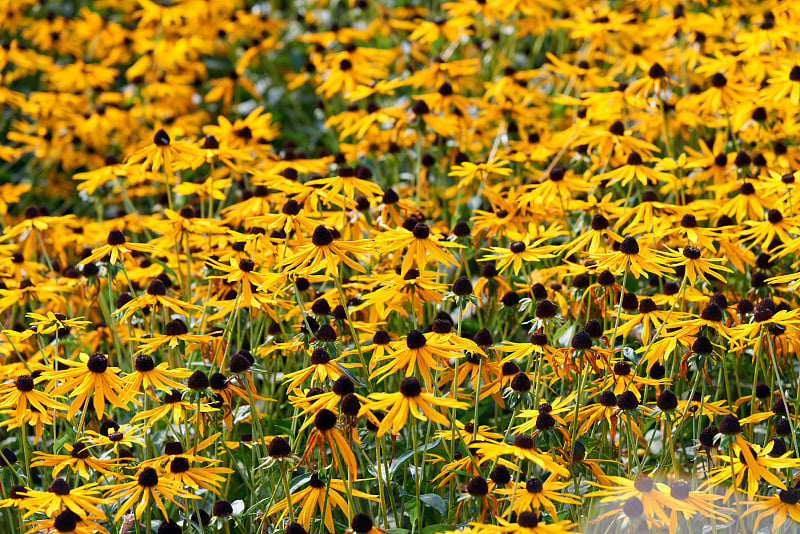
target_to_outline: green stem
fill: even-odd
[[[796,429],[794,421],[794,416],[791,412],[787,403],[784,389],[776,359],[773,345],[771,337],[767,330],[766,335],[769,346],[771,360],[773,365],[773,369],[777,382],[785,412],[786,412],[791,431],[792,443],[795,451],[799,451],[798,447],[796,433]]]
[[[483,356],[479,355],[480,360],[479,363],[479,369],[476,392],[475,397],[475,401],[473,423],[473,441],[477,440],[478,429],[479,425],[478,417],[479,413],[479,406],[482,381]],[[454,427],[453,432],[458,431]]]
[[[414,477],[416,501],[417,521],[416,523],[417,531],[421,534],[422,530],[421,488],[421,477],[417,446],[417,438],[416,421],[415,419],[410,422],[413,452],[414,470]],[[415,530],[412,524],[412,534],[413,534]]]
[[[284,489],[286,495],[287,507],[289,515],[290,523],[295,521],[290,489],[288,477],[288,468],[282,461],[281,466],[281,476]]]

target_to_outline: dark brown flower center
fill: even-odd
[[[690,493],[691,487],[689,484],[683,481],[677,481],[672,484],[670,488],[670,495],[674,498],[680,500],[684,500],[688,498]]]
[[[634,482],[634,488],[638,491],[642,493],[648,493],[653,490],[654,486],[654,482],[649,476],[645,475],[639,475]]]
[[[109,232],[107,240],[107,244],[113,246],[118,246],[124,244],[126,241],[124,234],[118,229],[114,229]]]
[[[538,524],[539,520],[538,515],[534,512],[526,511],[519,514],[517,522],[520,527],[529,528],[535,528]]]
[[[628,236],[630,237],[625,237],[620,245],[619,251],[624,254],[629,255],[635,255],[639,253],[640,249],[636,238]]]
[[[686,246],[682,252],[684,257],[691,260],[695,260],[699,259],[701,255],[701,251],[696,247],[690,246]]]
[[[16,379],[15,384],[16,388],[22,392],[28,392],[34,390],[34,380],[32,376],[28,375],[22,375]]]
[[[153,140],[154,144],[158,146],[168,146],[170,143],[170,138],[166,131],[160,128],[155,134]]]
[[[181,456],[174,458],[170,465],[170,473],[182,473],[188,471],[190,468],[190,462],[184,457]],[[141,475],[140,477],[140,485],[141,483]]]
[[[93,353],[89,358],[87,362],[87,367],[91,372],[100,374],[105,372],[108,367],[108,360],[106,356],[102,354],[98,353]]]
[[[58,477],[52,482],[48,488],[48,491],[57,495],[64,496],[69,494],[71,490],[71,487],[67,481],[63,478]]]
[[[330,245],[333,241],[333,236],[331,232],[323,225],[318,225],[315,229],[312,235],[312,242],[315,246],[320,247]]]
[[[529,435],[517,435],[514,440],[513,446],[515,447],[527,450],[533,449],[534,445],[533,438]]]
[[[147,488],[153,487],[157,485],[159,481],[158,475],[155,469],[150,467],[145,467],[138,476],[138,482],[139,486]]]
[[[412,376],[413,377],[406,377],[401,381],[400,390],[403,396],[410,398],[416,397],[420,395],[422,391],[421,385],[418,379]]]
[[[87,446],[83,442],[77,441],[73,444],[73,448],[71,452],[71,457],[78,459],[87,459],[90,455]]]
[[[530,493],[539,493],[543,491],[543,481],[540,479],[535,477],[530,479],[526,481],[526,491]]]

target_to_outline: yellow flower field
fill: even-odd
[[[374,1],[0,0],[0,532],[79,534],[330,534],[787,533],[800,530],[800,39],[799,1],[551,0]]]

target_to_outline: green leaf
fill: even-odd
[[[449,524],[435,524],[427,526],[422,528],[422,534],[435,534],[440,532],[444,532],[453,529],[453,526]]]
[[[64,436],[56,442],[53,451],[54,454],[58,454],[62,449],[69,438],[68,436]]]
[[[344,367],[338,362],[332,362],[337,366],[339,370],[349,378],[356,384],[362,387],[366,387],[366,385],[361,379],[356,376],[348,369]]]
[[[435,509],[443,518],[446,517],[447,511],[447,506],[444,500],[437,494],[433,493],[429,493],[420,496],[420,500],[427,505]]]
[[[410,521],[412,525],[416,524],[417,520],[418,514],[416,503],[416,497],[408,499],[404,504],[404,507],[409,517]]]
[[[290,491],[293,492],[303,486],[307,485],[311,478],[311,472],[298,478],[293,479],[290,483]]]
[[[410,450],[400,455],[392,461],[388,468],[389,478],[392,478],[399,467],[408,460],[413,457],[414,451]],[[420,452],[432,449],[439,445],[441,438],[440,438],[430,443],[419,445],[416,450]]]
[[[174,270],[168,264],[154,256],[150,256],[151,261],[162,266],[168,274],[170,274],[171,278],[179,278],[179,277]]]

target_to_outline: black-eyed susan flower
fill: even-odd
[[[114,521],[119,521],[121,517],[132,509],[136,518],[140,518],[144,512],[151,504],[155,504],[166,518],[168,514],[163,500],[168,500],[183,509],[183,504],[179,503],[175,498],[188,499],[197,499],[197,496],[182,489],[175,480],[167,480],[163,473],[159,475],[158,471],[152,467],[143,467],[134,475],[123,478],[127,482],[120,482],[107,486],[105,490],[105,499],[117,501],[122,500],[114,517]]]
[[[469,161],[465,161],[457,165],[452,166],[448,175],[458,178],[457,187],[464,187],[476,180],[481,183],[487,179],[490,175],[507,176],[512,173],[512,169],[507,167],[508,162],[495,157],[491,161],[474,163]]]
[[[796,467],[800,462],[785,455],[776,458],[769,455],[775,445],[771,442],[764,447],[741,440],[747,447],[742,446],[737,442],[732,448],[732,455],[725,455],[721,454],[716,457],[723,463],[709,474],[708,485],[718,484],[722,481],[729,480],[735,484],[728,488],[725,495],[731,495],[737,488],[741,488],[752,500],[758,489],[759,481],[763,480],[775,487],[781,489],[787,489],[786,484],[773,470]]]
[[[544,480],[534,477],[518,484],[518,487],[499,490],[499,492],[511,500],[511,509],[519,514],[523,511],[544,509],[553,519],[558,516],[555,502],[578,504],[577,497],[563,490],[570,485],[570,481],[558,481],[557,477],[551,476]]]
[[[190,334],[183,319],[178,318],[170,321],[165,324],[163,333],[154,337],[144,338],[137,338],[130,340],[139,342],[139,348],[134,355],[138,358],[141,355],[148,355],[165,346],[169,349],[175,349],[182,342],[186,344],[186,352],[190,352],[202,344],[211,344],[217,337],[211,334]]]
[[[679,251],[675,250],[670,250],[665,255],[673,259],[673,267],[679,266],[683,266],[687,277],[691,285],[694,286],[698,277],[710,284],[709,277],[724,282],[725,280],[725,273],[732,273],[733,271],[721,264],[724,260],[720,258],[709,258],[707,259],[702,257],[703,251],[697,247],[687,246]]]
[[[625,188],[634,180],[639,182],[644,186],[659,184],[657,183],[673,180],[670,174],[646,167],[645,162],[639,153],[635,152],[631,152],[627,157],[625,164],[614,170],[592,177],[593,183],[607,182],[609,185],[619,183]]]
[[[613,272],[624,272],[628,271],[638,279],[646,274],[666,275],[671,272],[666,259],[659,252],[649,248],[640,246],[636,238],[628,236],[619,244],[619,250],[595,255],[598,269],[608,269]]]
[[[107,243],[93,250],[92,254],[82,259],[79,263],[83,265],[92,262],[97,261],[109,256],[109,263],[113,264],[117,263],[120,259],[130,259],[132,251],[142,252],[152,254],[156,252],[156,248],[147,244],[132,243],[127,241],[124,234],[119,230],[115,229],[110,231],[107,239]]]
[[[449,358],[457,355],[452,346],[436,341],[431,341],[432,335],[426,335],[418,330],[411,330],[404,339],[391,343],[391,351],[381,355],[374,355],[369,367],[376,368],[370,373],[370,377],[381,377],[381,381],[391,374],[401,370],[407,378],[418,373],[422,378],[426,385],[430,386],[433,382],[434,371],[440,371],[444,369],[442,362]],[[386,360],[390,361],[378,367],[379,363]]]
[[[162,404],[151,409],[138,412],[131,420],[133,423],[144,419],[150,425],[164,418],[169,418],[174,425],[180,426],[186,418],[197,418],[189,412],[198,410],[197,403],[190,402],[183,399],[183,395],[181,390],[173,389],[164,396]],[[207,404],[201,404],[199,409],[203,413],[210,413],[216,410]]]
[[[167,289],[162,280],[157,278],[150,283],[145,291],[134,298],[128,301],[116,311],[120,314],[120,320],[126,321],[137,311],[145,309],[152,310],[158,305],[182,315],[187,313],[187,311],[200,309],[200,306],[178,299],[167,294]]]
[[[744,513],[745,516],[755,514],[756,527],[763,522],[769,522],[770,517],[773,531],[777,531],[790,519],[796,522],[800,522],[800,507],[798,507],[798,500],[800,500],[800,495],[797,489],[778,489],[776,493],[772,495],[766,496],[759,495],[757,500],[751,502],[749,507]]]
[[[63,470],[68,468],[85,480],[90,480],[90,470],[110,476],[115,465],[113,460],[98,458],[91,455],[93,444],[83,441],[76,441],[72,443],[66,443],[65,448],[68,454],[48,454],[41,451],[34,451],[31,467],[52,467],[52,476],[57,477]]]
[[[26,511],[25,515],[29,517],[36,511],[41,511],[52,517],[59,511],[69,509],[81,518],[92,517],[99,518],[105,515],[100,509],[99,505],[109,504],[109,500],[100,496],[101,489],[97,483],[89,483],[82,486],[72,487],[64,478],[58,477],[48,487],[46,491],[29,490],[25,493],[27,497],[22,504]]]
[[[446,285],[438,281],[440,274],[432,270],[425,270],[421,271],[415,268],[411,268],[403,274],[391,273],[380,276],[380,286],[364,295],[362,304],[356,307],[356,311],[362,308],[368,311],[378,319],[385,320],[391,312],[407,316],[411,315],[407,308],[409,302],[415,315],[421,316],[426,303],[440,303],[446,293]]]
[[[132,392],[137,392],[151,390],[159,390],[169,392],[175,389],[183,389],[184,385],[176,380],[187,378],[192,373],[186,369],[169,369],[168,362],[163,362],[157,365],[151,355],[141,354],[135,358],[133,371],[125,377],[126,389]]]
[[[120,369],[109,365],[108,356],[98,353],[89,354],[81,353],[77,362],[58,358],[57,361],[64,366],[63,370],[47,371],[41,375],[43,379],[48,380],[58,381],[58,385],[51,392],[56,395],[67,394],[72,399],[67,412],[67,417],[71,418],[79,409],[84,408],[91,400],[97,417],[102,417],[106,409],[105,405],[106,399],[115,407],[127,410],[131,400],[130,393],[126,391],[124,381],[119,375]]]
[[[371,249],[366,241],[336,241],[330,230],[322,225],[318,225],[314,230],[310,243],[298,246],[294,251],[281,262],[282,267],[288,270],[304,272],[312,274],[324,269],[328,275],[338,276],[340,262],[360,272],[366,271],[356,260],[364,257],[370,253]]]
[[[395,393],[375,393],[369,396],[375,401],[370,403],[369,408],[376,410],[380,409],[389,411],[378,426],[378,436],[383,435],[391,430],[396,433],[404,427],[410,413],[415,419],[422,421],[431,420],[444,426],[450,426],[448,419],[439,411],[443,408],[463,409],[467,407],[467,404],[453,399],[438,397],[422,389],[418,379],[412,376],[408,376],[402,380],[399,391]]]
[[[446,250],[454,248],[463,248],[463,245],[444,239],[436,239],[432,234],[429,226],[410,217],[405,220],[402,228],[394,230],[387,230],[376,237],[377,250],[382,254],[386,254],[407,249],[407,253],[402,256],[401,274],[404,274],[414,267],[423,272],[428,264],[436,262],[453,266],[457,264],[456,260]]]
[[[792,105],[796,106],[800,104],[800,66],[796,64],[792,65],[785,64],[779,66],[770,72],[771,76],[767,81],[768,85],[761,91],[763,99],[767,101],[778,101],[784,98],[788,98]]]
[[[485,525],[478,523],[473,523],[473,534],[488,534],[492,532],[503,532],[525,534],[565,534],[575,531],[576,524],[568,520],[558,520],[553,523],[545,523],[537,512],[527,511],[523,511],[517,515],[516,522],[507,520],[502,518],[498,518],[498,525]]]
[[[291,390],[297,389],[309,378],[311,378],[311,385],[317,385],[322,384],[327,380],[335,380],[344,374],[347,368],[354,367],[354,364],[341,363],[336,359],[332,359],[329,352],[323,348],[318,347],[313,349],[310,355],[309,360],[310,365],[295,372],[284,375],[283,380],[289,381],[287,387]]]
[[[353,479],[358,470],[356,459],[342,432],[337,426],[337,416],[333,411],[323,408],[314,415],[314,427],[309,436],[305,453],[303,457],[306,461],[312,457],[315,451],[319,451],[320,455],[324,454],[324,449],[326,444],[330,447],[333,458],[333,463],[340,473],[345,473],[344,468],[347,467],[348,478]]]
[[[179,487],[198,491],[202,488],[215,494],[220,494],[222,484],[226,481],[228,475],[235,471],[225,467],[214,465],[216,462],[208,460],[204,461],[201,457],[194,458],[194,455],[172,455],[164,467],[164,472],[159,476],[166,481],[173,482]]]
[[[92,322],[81,317],[69,318],[61,313],[56,313],[49,311],[45,314],[41,314],[33,312],[26,314],[28,318],[33,319],[30,324],[36,327],[37,334],[46,335],[55,332],[63,333],[68,332],[73,328],[82,330]]]
[[[240,149],[252,146],[263,141],[269,141],[277,137],[278,131],[273,121],[272,113],[264,113],[265,108],[261,106],[252,110],[245,118],[232,121],[221,115],[217,119],[218,125],[208,125],[203,127],[203,133],[207,135],[213,135],[219,143],[233,148]]]
[[[107,532],[101,522],[100,518],[81,517],[70,510],[67,509],[51,518],[35,520],[29,524],[32,528],[26,532],[45,532],[48,534],[79,534],[95,532]]]
[[[346,515],[350,515],[350,508],[344,496],[346,492],[345,483],[342,479],[330,479],[326,481],[321,480],[317,472],[312,472],[306,486],[292,493],[290,497],[279,501],[268,510],[267,514],[270,515],[281,512],[280,518],[286,515],[289,504],[301,506],[297,519],[305,528],[309,528],[315,513],[319,510],[323,517],[323,523],[330,531],[334,531],[333,510],[338,508],[344,511]],[[376,501],[377,497],[353,488],[351,495],[361,499]]]
[[[161,170],[162,165],[167,176],[171,178],[179,165],[188,165],[191,160],[199,155],[199,150],[189,142],[172,140],[166,130],[160,129],[154,134],[152,143],[130,154],[125,161],[125,168],[137,165],[141,173],[148,171],[156,173]]]
[[[561,465],[556,462],[550,457],[537,449],[532,436],[524,434],[519,434],[514,439],[512,445],[504,442],[494,443],[487,442],[476,445],[477,449],[481,455],[488,459],[493,459],[502,456],[510,455],[517,459],[518,462],[528,460],[543,470],[551,472],[555,475],[564,476],[568,476],[568,471]]]
[[[667,492],[662,490],[648,474],[640,474],[633,480],[616,476],[608,476],[609,484],[603,484],[594,483],[594,485],[602,490],[591,492],[591,496],[599,496],[602,503],[625,501],[632,497],[636,497],[640,501],[643,508],[643,512],[647,517],[657,519],[664,524],[669,524],[669,511],[675,509],[682,511],[694,511],[688,504],[673,497]]]
[[[693,490],[690,484],[683,480],[675,480],[668,485],[660,483],[657,484],[663,492],[669,491],[670,496],[688,505],[688,509],[672,509],[670,516],[669,528],[671,533],[678,532],[680,527],[679,513],[688,521],[699,516],[706,520],[726,522],[731,520],[730,514],[734,510],[722,505],[723,496],[710,492]]]
[[[382,196],[383,192],[379,186],[373,182],[358,177],[354,168],[347,166],[341,166],[337,171],[337,175],[329,178],[321,178],[307,182],[308,186],[321,188],[326,191],[333,197],[342,194],[345,203],[355,199],[355,193],[357,192],[368,197],[373,197]]]
[[[626,94],[638,100],[643,100],[647,97],[653,95],[658,98],[666,98],[666,92],[672,85],[672,80],[671,76],[660,63],[656,62],[649,67],[646,75],[629,84],[625,91]]]
[[[554,256],[550,253],[556,250],[554,246],[541,244],[546,240],[542,239],[533,241],[527,239],[513,242],[507,248],[503,247],[491,247],[487,250],[492,253],[479,259],[482,261],[495,261],[499,273],[503,272],[509,267],[513,267],[515,275],[519,274],[526,262],[537,262]]]
[[[143,425],[129,424],[118,425],[114,422],[113,426],[106,428],[101,427],[100,432],[95,432],[91,430],[86,431],[87,439],[95,446],[105,448],[111,448],[116,454],[121,447],[132,447],[136,445],[143,447],[145,446],[144,436],[145,430]]]
[[[47,378],[40,376],[35,379],[30,375],[19,375],[12,383],[0,385],[0,409],[12,409],[18,425],[21,425],[28,409],[33,408],[40,412],[50,412],[67,411],[67,406],[52,397],[52,387],[48,387],[45,391],[35,390],[36,385],[47,382]]]

